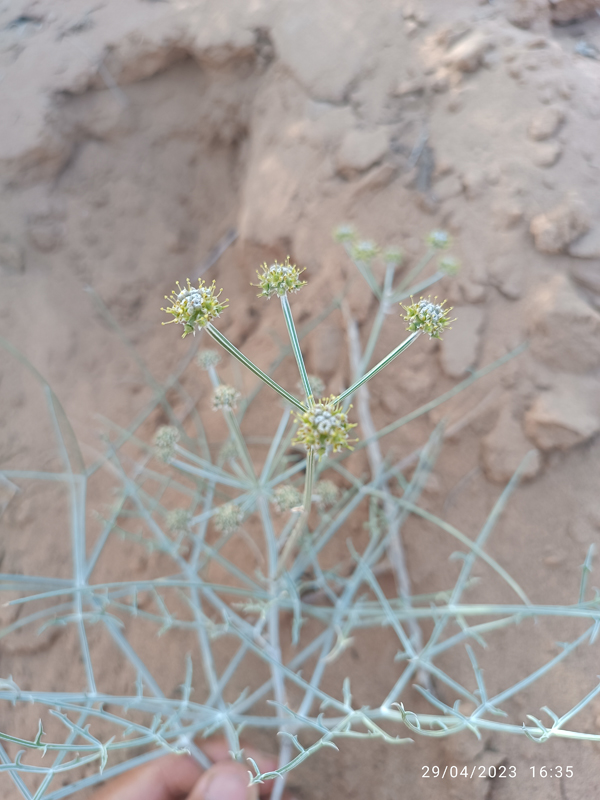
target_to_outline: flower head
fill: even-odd
[[[177,281],[178,292],[173,291],[170,296],[164,297],[172,303],[170,307],[160,309],[174,317],[168,322],[174,322],[184,325],[183,338],[190,333],[195,333],[196,328],[202,328],[220,315],[227,306],[227,301],[220,302],[218,298],[222,290],[216,293],[215,282],[209,285],[199,278],[198,288],[193,287],[188,277],[186,287],[182,289]]]
[[[451,256],[444,256],[439,262],[438,269],[448,275],[455,275],[459,271],[460,267],[460,262],[455,258]]]
[[[239,506],[232,502],[228,502],[217,509],[214,516],[215,527],[221,532],[227,534],[235,532],[240,526],[243,520],[243,513]]]
[[[236,409],[237,403],[241,396],[239,392],[234,387],[223,384],[215,388],[213,396],[213,410],[225,409],[232,410]]]
[[[330,480],[325,479],[318,482],[315,487],[315,492],[318,498],[318,505],[324,508],[331,507],[338,501],[340,492],[338,486]]]
[[[354,241],[357,235],[355,230],[352,225],[348,224],[338,226],[334,231],[334,239],[339,242],[345,242]]]
[[[258,296],[270,298],[273,295],[283,296],[289,293],[296,292],[306,284],[306,281],[300,280],[300,274],[305,270],[300,270],[294,265],[290,264],[289,255],[282,265],[276,261],[269,266],[265,263],[261,266],[262,272],[257,272],[259,279],[257,286],[262,290]]]
[[[196,359],[198,365],[201,369],[206,370],[217,365],[221,361],[221,357],[219,353],[211,349],[207,349],[199,352]]]
[[[307,450],[312,450],[320,456],[324,455],[327,451],[338,452],[343,448],[351,449],[349,434],[350,429],[357,426],[348,422],[348,418],[341,405],[335,403],[335,398],[333,394],[330,398],[321,400],[301,414],[297,414],[299,425],[293,444],[304,444]]]
[[[167,513],[166,520],[166,525],[169,531],[176,533],[189,533],[192,516],[190,512],[184,509],[175,509]]]
[[[359,261],[370,262],[378,254],[379,250],[377,246],[374,242],[367,240],[362,240],[353,245],[352,250],[352,254],[353,258]]]
[[[224,443],[219,452],[219,460],[221,463],[233,460],[239,457],[239,452],[235,442],[230,439]]]
[[[173,426],[161,426],[157,431],[154,438],[154,443],[156,456],[162,461],[169,462],[173,456],[175,451],[175,447],[179,439],[179,432],[177,428]]]
[[[383,259],[386,264],[392,264],[398,267],[402,262],[404,258],[404,254],[400,248],[395,247],[391,246],[382,253]]]
[[[289,484],[284,484],[275,488],[273,495],[273,501],[278,512],[281,513],[291,510],[302,505],[302,495],[295,487]]]
[[[434,249],[442,250],[450,246],[451,240],[450,236],[446,230],[434,230],[427,236],[427,244]]]
[[[445,300],[440,304],[435,303],[436,297],[432,302],[431,297],[425,298],[421,297],[418,302],[403,307],[406,312],[404,319],[409,323],[407,330],[413,332],[418,331],[422,331],[428,334],[430,338],[441,338],[444,329],[448,327],[451,321],[449,317],[449,312],[453,309],[444,307]]]

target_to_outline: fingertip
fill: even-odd
[[[249,774],[245,766],[237,762],[222,762],[210,768],[198,782],[189,796],[189,800],[258,800],[258,787],[255,785],[249,786]]]

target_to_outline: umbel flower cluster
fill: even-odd
[[[302,502],[302,494],[293,486],[289,484],[282,484],[275,489],[273,496],[273,501],[277,511],[280,513],[287,511],[300,506]]]
[[[160,426],[157,431],[154,438],[155,451],[158,458],[167,463],[171,460],[175,452],[175,447],[180,437],[178,429],[174,426]]]
[[[164,297],[172,303],[170,307],[160,309],[173,316],[172,322],[184,325],[183,339],[190,333],[195,333],[196,328],[202,328],[220,315],[227,306],[227,301],[222,302],[218,299],[222,290],[216,292],[215,282],[209,285],[199,278],[198,288],[192,286],[188,277],[186,288],[182,289],[178,281],[177,283],[178,291]]]
[[[274,295],[282,297],[289,293],[296,292],[304,286],[307,282],[300,279],[300,275],[305,270],[300,270],[294,265],[290,264],[290,259],[288,255],[282,265],[276,261],[271,265],[263,264],[261,268],[263,273],[257,272],[259,280],[257,285],[261,290],[258,296],[269,298]]]
[[[448,327],[451,321],[449,317],[450,308],[444,308],[444,300],[440,305],[430,299],[421,297],[417,303],[414,303],[409,306],[403,306],[406,312],[404,319],[409,323],[407,329],[411,332],[421,331],[427,333],[430,338],[441,338],[444,329]]]
[[[348,432],[357,425],[348,423],[348,417],[341,404],[336,403],[336,397],[332,394],[330,398],[321,400],[301,414],[296,414],[299,425],[293,444],[303,444],[307,450],[315,453],[320,457],[329,452],[338,452],[345,448],[352,449]]]
[[[213,410],[226,409],[234,411],[241,396],[239,392],[232,386],[221,384],[215,388],[213,396]]]
[[[211,368],[217,366],[221,360],[219,353],[211,349],[206,349],[199,352],[197,356],[196,361],[199,367],[207,372]]]
[[[218,508],[214,516],[215,527],[219,531],[225,534],[233,533],[239,528],[243,520],[243,513],[239,506],[232,502],[228,502]]]
[[[307,400],[305,405],[290,394],[249,360],[209,323],[223,311],[226,305],[218,300],[219,294],[215,294],[215,283],[206,286],[200,279],[198,288],[193,288],[188,278],[185,290],[177,282],[178,292],[171,295],[172,306],[164,310],[173,316],[173,320],[184,325],[184,336],[204,326],[211,337],[279,394],[296,409],[297,431],[293,444],[303,444],[311,458],[320,458],[326,454],[351,449],[350,430],[357,425],[350,424],[343,404],[359,387],[391,362],[417,338],[414,334],[425,333],[438,340],[450,323],[449,309],[435,299],[421,297],[418,302],[403,307],[411,336],[399,345],[366,374],[340,395],[314,401],[314,393],[303,359],[287,296],[307,284],[299,278],[302,271],[292,264],[288,255],[284,263],[263,264],[259,277],[260,297],[279,296]],[[213,409],[235,410],[240,395],[232,386],[218,385],[213,394]],[[173,455],[176,439],[170,429],[161,429],[155,441],[157,454],[167,462]],[[211,350],[205,350],[198,357],[198,363],[203,369],[210,370],[218,363],[218,354]],[[434,231],[429,238],[430,246],[435,249],[444,249],[448,243],[448,235],[442,231]],[[359,242],[361,258],[372,258],[378,251],[372,243]],[[317,387],[318,380],[313,379],[317,395],[322,387]]]

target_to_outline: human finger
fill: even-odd
[[[134,769],[111,781],[94,795],[93,800],[182,800],[187,797],[202,776],[203,770],[191,756],[185,754],[181,755],[169,754],[142,766]]]
[[[190,794],[188,800],[258,800],[259,794],[257,785],[249,785],[250,777],[248,771],[242,763],[231,761],[222,761],[209,769],[199,780]]]

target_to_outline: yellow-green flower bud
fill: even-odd
[[[399,266],[403,262],[404,256],[402,250],[396,247],[391,247],[384,251],[382,255],[383,259],[386,264],[391,264],[395,266]]]
[[[294,265],[290,264],[289,255],[283,264],[276,262],[269,266],[266,263],[261,266],[262,272],[257,272],[259,279],[257,286],[262,290],[258,296],[270,298],[272,295],[283,296],[289,293],[297,292],[301,288],[306,285],[306,281],[300,280],[300,274],[305,270],[300,270]]]
[[[451,243],[451,238],[447,231],[443,230],[434,230],[427,236],[427,242],[431,248],[442,250],[449,247]]]
[[[196,328],[202,328],[220,315],[227,306],[227,301],[220,302],[219,299],[222,289],[216,294],[215,283],[208,285],[201,279],[199,279],[197,288],[193,287],[188,277],[186,287],[182,289],[177,281],[178,292],[172,292],[170,296],[164,297],[172,303],[170,307],[160,309],[174,317],[169,321],[184,325],[183,338],[190,333],[195,333]]]
[[[351,449],[349,434],[350,429],[357,426],[348,422],[348,417],[341,404],[335,404],[335,396],[331,395],[330,399],[323,399],[304,412],[296,415],[299,425],[293,444],[303,444],[307,450],[316,452],[319,456],[323,456],[329,451],[338,452],[344,448]]]
[[[374,242],[367,240],[356,242],[352,248],[352,256],[356,261],[370,262],[378,254],[379,250],[377,246]]]
[[[355,230],[353,226],[348,224],[338,226],[334,231],[334,239],[339,242],[350,242],[355,240],[357,235]]]
[[[406,312],[404,319],[409,323],[407,329],[410,332],[422,331],[428,334],[430,338],[440,338],[445,328],[447,328],[452,320],[449,317],[449,312],[453,309],[444,307],[445,300],[440,304],[435,303],[436,297],[432,302],[431,297],[425,298],[421,297],[418,302],[403,307]]]
[[[438,267],[440,271],[441,271],[448,275],[455,275],[459,271],[460,267],[460,262],[455,258],[451,256],[445,256],[440,259]]]
[[[199,352],[196,359],[198,365],[201,369],[206,370],[217,365],[221,361],[221,357],[219,353],[211,349],[207,349]]]

